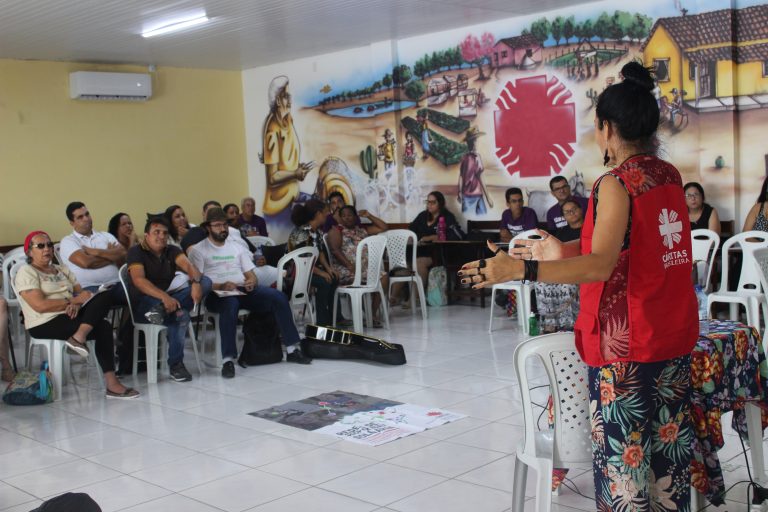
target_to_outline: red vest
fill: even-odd
[[[620,178],[631,198],[631,223],[628,250],[628,271],[624,281],[628,310],[628,331],[619,329],[624,339],[621,343],[621,352],[627,356],[615,357],[616,351],[606,350],[607,343],[616,343],[617,336],[606,335],[606,331],[617,332],[616,326],[602,326],[598,313],[611,298],[604,296],[606,282],[585,283],[580,286],[580,312],[574,328],[577,349],[586,364],[595,367],[618,361],[655,362],[690,354],[698,338],[698,324],[697,303],[691,280],[692,268],[691,230],[680,175],[673,166],[654,157],[640,156],[631,159],[609,173]],[[595,183],[581,233],[581,254],[591,254],[594,228],[594,199],[599,179]],[[642,169],[646,166],[657,174],[649,175]],[[618,264],[611,277],[617,279]]]

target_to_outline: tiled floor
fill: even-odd
[[[91,370],[89,387],[83,366],[74,365],[81,385],[66,385],[64,399],[48,406],[10,407],[0,403],[0,510],[27,512],[47,497],[72,490],[90,493],[106,512],[302,511],[503,512],[511,506],[513,455],[522,434],[521,408],[512,361],[513,350],[521,338],[513,322],[497,320],[497,332],[487,334],[488,310],[469,306],[430,308],[430,319],[425,322],[398,308],[392,312],[392,331],[376,330],[371,333],[405,345],[409,363],[395,368],[358,362],[317,360],[307,367],[286,363],[237,371],[237,378],[224,381],[214,369],[188,383],[173,383],[164,375],[159,383],[148,388],[142,375],[137,384],[144,395],[136,401],[105,401]],[[375,448],[357,445],[248,416],[247,412],[337,389],[367,394],[464,413],[468,418]],[[740,444],[728,425],[724,425],[727,443],[721,455],[729,485],[747,476]],[[593,502],[566,489],[553,498],[553,511],[595,510]],[[744,485],[735,488],[726,506],[711,510],[734,512],[747,509]],[[572,471],[572,481],[585,495],[593,492],[590,471]],[[534,472],[530,472],[525,510],[534,510]]]

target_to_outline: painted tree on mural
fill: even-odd
[[[574,16],[570,16],[564,20],[563,25],[563,35],[565,39],[565,43],[568,44],[570,39],[574,36],[575,32],[575,28],[576,24]]]
[[[426,91],[426,87],[421,80],[412,80],[406,85],[405,90],[405,95],[410,99],[416,102],[416,106],[419,106],[419,101],[422,97]]]
[[[545,18],[540,18],[532,23],[530,28],[530,32],[542,45],[548,39],[551,29],[551,25],[549,21]]]
[[[555,40],[556,46],[559,46],[559,42],[562,37],[563,33],[563,26],[565,21],[562,16],[558,16],[551,22],[550,27],[550,32],[554,40]]]
[[[431,54],[426,54],[415,62],[413,68],[413,74],[419,76],[423,79],[428,75],[440,71],[444,68],[448,69],[460,67],[464,62],[459,46],[440,51],[435,51]]]
[[[409,81],[412,76],[411,67],[402,63],[401,65],[394,67],[392,71],[392,82],[394,86],[401,87],[405,87],[405,84]]]
[[[462,58],[468,63],[476,65],[479,71],[479,79],[483,80],[486,78],[482,66],[485,60],[487,60],[492,53],[495,42],[494,36],[488,32],[484,32],[479,39],[470,34],[460,43],[461,54]]]

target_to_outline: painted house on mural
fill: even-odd
[[[542,60],[542,47],[540,42],[531,34],[524,34],[524,35],[500,39],[495,45],[493,50],[492,59],[493,67],[523,67],[524,61],[527,67],[540,63]]]
[[[654,67],[662,94],[671,99],[673,89],[685,91],[684,98],[686,104],[701,111],[768,107],[768,4],[739,9],[726,9],[694,15],[686,15],[657,19],[648,38],[641,48],[645,65]]]

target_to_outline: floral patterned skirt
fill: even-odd
[[[651,363],[619,362],[603,366],[589,368],[589,380],[594,460],[593,464],[597,510],[658,512],[669,511],[688,512],[690,508],[691,475],[690,470],[694,432],[690,417],[691,397],[690,372],[690,355],[664,361]]]

